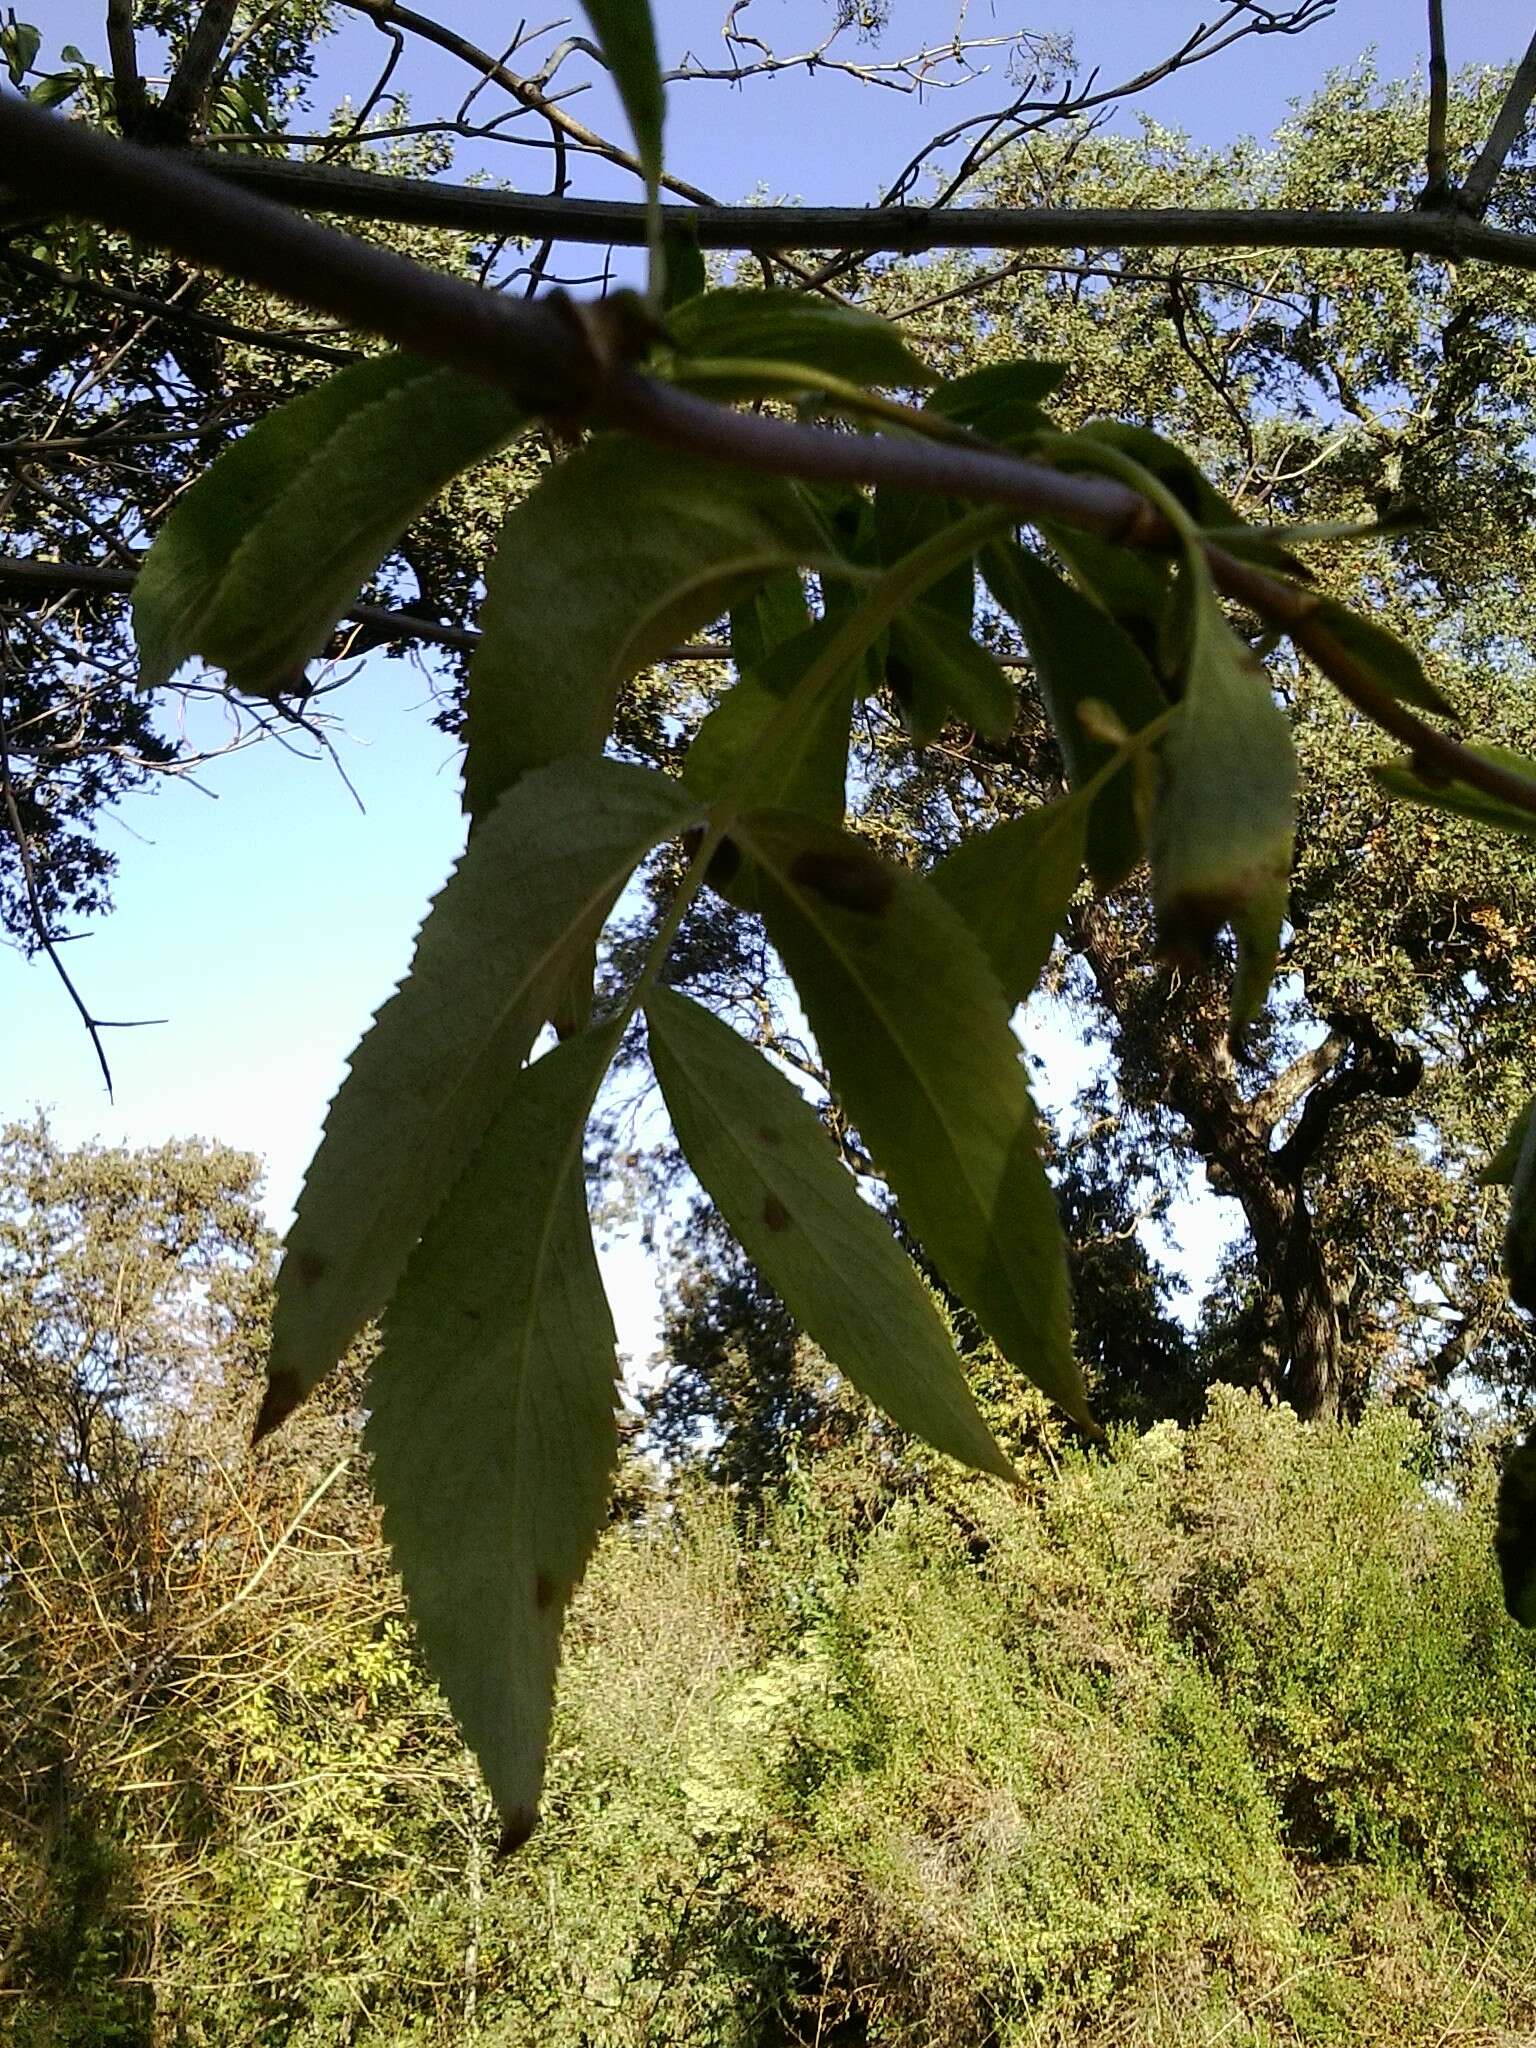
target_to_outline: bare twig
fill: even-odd
[[[1504,164],[1523,131],[1532,100],[1536,97],[1536,34],[1531,41],[1514,75],[1487,141],[1460,192],[1459,201],[1464,212],[1480,220],[1487,210],[1494,185]]]

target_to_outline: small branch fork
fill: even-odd
[[[1176,536],[1138,492],[1108,477],[1066,473],[987,446],[832,431],[724,408],[604,358],[567,301],[516,299],[493,294],[291,214],[172,160],[0,98],[0,160],[10,187],[26,202],[114,226],[206,268],[243,278],[476,378],[559,420],[594,419],[658,444],[765,475],[935,494],[1006,509],[1025,521],[1056,521],[1126,546],[1167,550]],[[1536,784],[1433,729],[1385,692],[1328,630],[1313,594],[1207,544],[1209,567],[1223,592],[1286,632],[1358,710],[1406,745],[1424,773],[1473,788],[1536,817]]]

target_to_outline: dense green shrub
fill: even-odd
[[[1108,1455],[1036,1452],[1020,1489],[850,1450],[807,1461],[775,1504],[743,1518],[717,1490],[682,1496],[608,1538],[580,1604],[565,1676],[545,1826],[519,1857],[497,1863],[490,1821],[436,1699],[402,1661],[397,1623],[361,1602],[351,1637],[328,1578],[324,1631],[304,1632],[304,1669],[252,1693],[238,1741],[212,1699],[174,1738],[209,1789],[195,1820],[140,1772],[91,1796],[108,1825],[99,1873],[61,1865],[6,2005],[27,2048],[66,2042],[372,2044],[481,2038],[501,2048],[752,2048],[769,2042],[1257,2047],[1291,2043],[1510,2048],[1536,2030],[1536,1654],[1502,1615],[1489,1554],[1489,1488],[1477,1470],[1453,1493],[1404,1416],[1381,1410],[1355,1430],[1322,1429],[1223,1390],[1199,1426],[1119,1439]],[[121,1900],[172,1897],[152,1944]],[[299,1628],[304,1589],[285,1582],[287,1627]]]

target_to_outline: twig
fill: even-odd
[[[191,134],[206,116],[207,98],[220,57],[234,21],[238,0],[206,0],[163,98],[153,115],[156,130],[165,136],[183,138]]]
[[[1536,34],[1532,39],[1514,75],[1489,136],[1461,190],[1458,200],[1463,211],[1480,221],[1488,208],[1494,184],[1523,129],[1532,100],[1536,97]]]

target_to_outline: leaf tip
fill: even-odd
[[[251,1443],[253,1447],[279,1428],[302,1402],[303,1389],[296,1375],[289,1370],[271,1372],[252,1431]]]
[[[518,1805],[503,1816],[503,1823],[498,1842],[498,1856],[504,1858],[513,1855],[527,1843],[538,1826],[539,1816],[537,1808],[530,1805]]]

